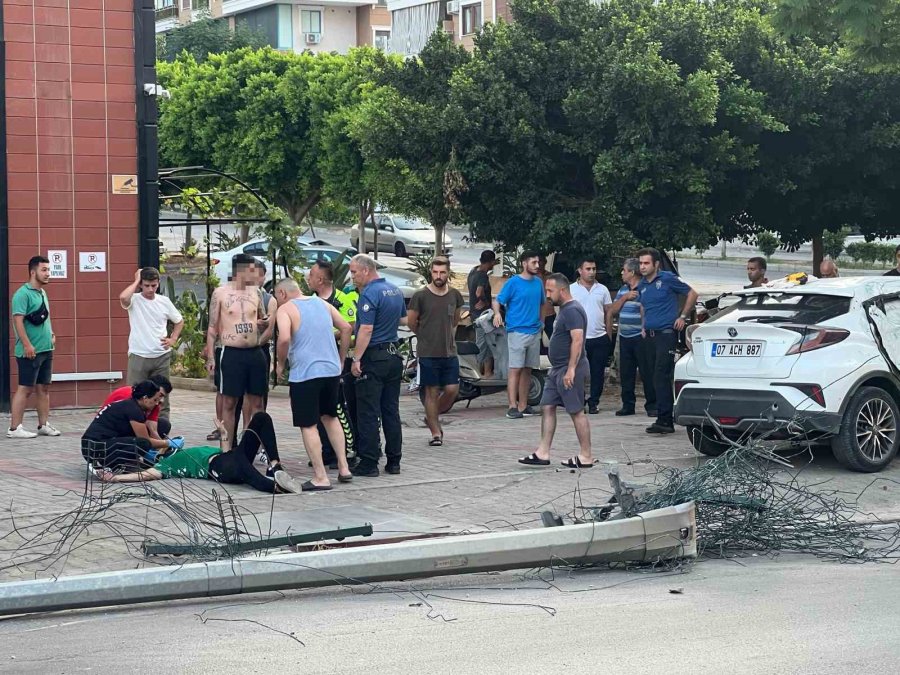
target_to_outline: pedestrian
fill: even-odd
[[[313,478],[302,485],[302,491],[320,491],[332,489],[322,458],[322,447],[317,428],[320,421],[324,426],[337,456],[340,483],[349,482],[353,478],[347,463],[343,428],[337,418],[339,383],[343,361],[350,346],[351,328],[336,309],[316,296],[303,296],[294,279],[283,279],[276,287],[278,337],[276,371],[280,380],[289,361],[290,400],[294,426],[300,428],[303,442],[313,468]],[[340,349],[331,337],[333,329],[340,332]]]
[[[509,407],[506,416],[511,419],[520,419],[527,415],[538,414],[528,404],[532,370],[540,367],[541,332],[544,325],[541,318],[541,314],[545,299],[543,282],[539,277],[539,255],[531,250],[520,255],[521,273],[508,280],[492,303],[494,315],[493,321],[496,328],[506,324],[509,356],[507,387]],[[501,306],[506,308],[505,320],[501,312]]]
[[[743,288],[758,288],[769,282],[766,277],[767,261],[762,257],[756,256],[748,259],[746,267],[747,275],[750,283]]]
[[[171,394],[173,388],[170,379],[157,375],[148,379],[156,384],[159,388],[159,397],[157,405],[146,415],[146,424],[150,438],[164,439],[171,434],[171,424],[169,419],[160,416],[162,400]],[[131,399],[133,388],[126,385],[113,390],[104,401],[101,408],[116,402]]]
[[[163,439],[151,438],[146,424],[147,416],[160,402],[160,387],[154,382],[146,380],[133,385],[131,397],[103,407],[96,415],[82,436],[81,451],[85,460],[95,468],[103,467],[112,470],[131,470],[152,464],[164,453],[182,448],[184,444],[183,438]]]
[[[556,311],[552,304],[545,301],[541,307],[541,320],[543,324],[543,331],[548,340],[552,335],[554,322],[556,317]],[[541,280],[544,285],[550,273],[546,268],[547,262],[547,258],[544,254],[539,254],[538,267],[538,271],[537,275]],[[543,292],[546,298],[546,290]]]
[[[673,390],[673,379],[678,332],[683,329],[698,296],[697,292],[673,273],[659,270],[660,252],[650,247],[638,251],[642,279],[638,287],[640,302],[644,309],[644,315],[648,361],[648,366],[654,375],[653,381],[657,400],[657,420],[646,429],[647,433],[657,434],[674,433],[673,414],[674,395]],[[684,301],[679,307],[679,296],[686,296]]]
[[[819,270],[820,270],[819,277],[822,278],[839,278],[839,271],[834,261],[830,259],[825,259],[820,263]]]
[[[18,386],[11,402],[11,417],[7,438],[28,439],[38,436],[59,436],[60,432],[49,424],[49,390],[52,379],[52,363],[56,340],[50,317],[50,302],[44,288],[50,281],[50,261],[44,256],[33,256],[28,263],[29,281],[21,286],[12,297],[11,308],[16,340],[14,350],[18,373]],[[33,393],[38,419],[37,433],[26,430],[23,425],[24,411]]]
[[[128,312],[129,324],[127,384],[132,385],[156,375],[169,378],[173,348],[177,343],[184,324],[182,315],[170,299],[158,293],[160,282],[160,272],[154,267],[146,267],[135,271],[134,281],[123,290],[119,297],[121,307]],[[163,402],[160,415],[166,419],[170,419],[170,405],[167,397]],[[173,324],[172,334],[168,334],[168,322]]]
[[[360,294],[357,309],[355,349],[351,371],[356,378],[355,386],[358,418],[359,463],[352,471],[355,476],[377,477],[379,473],[380,446],[379,417],[385,436],[386,473],[399,474],[402,455],[402,432],[399,410],[399,401],[403,364],[398,348],[398,325],[406,322],[406,306],[401,291],[378,275],[375,261],[364,253],[352,257],[349,265],[351,277]]]
[[[301,491],[295,480],[281,467],[277,446],[277,441],[271,416],[264,412],[258,412],[251,421],[239,444],[229,452],[224,448],[228,442],[228,431],[220,419],[215,419],[215,426],[220,432],[220,447],[201,446],[183,448],[176,453],[159,459],[153,467],[130,473],[116,473],[108,469],[94,470],[94,475],[104,482],[144,482],[172,478],[189,478],[213,480],[221,484],[245,484],[265,493],[291,493]],[[258,472],[253,464],[260,450],[267,456],[268,466],[265,476]]]
[[[347,323],[354,329],[359,293],[352,286],[339,291],[334,284],[334,265],[328,260],[318,259],[311,267],[307,277],[307,285],[318,297],[335,307]],[[355,379],[350,372],[352,362],[349,355],[344,360],[340,383],[338,402],[338,418],[344,431],[345,447],[349,463],[353,464],[351,458],[356,458],[356,408],[354,384]],[[337,457],[328,437],[326,429],[320,422],[318,428],[322,449],[323,463],[331,469],[337,469]]]
[[[595,258],[589,256],[582,259],[578,268],[579,279],[570,288],[572,297],[584,307],[588,322],[585,342],[586,352],[590,368],[590,395],[587,402],[589,414],[599,414],[599,402],[603,392],[606,368],[612,348],[611,338],[612,334],[612,317],[609,311],[612,301],[608,289],[602,284],[596,281],[597,263]]]
[[[635,389],[637,372],[640,372],[645,401],[645,410],[648,416],[656,418],[656,395],[653,382],[653,374],[648,362],[644,326],[644,310],[639,301],[638,286],[641,280],[639,259],[635,258],[627,258],[624,262],[621,274],[623,285],[619,290],[610,310],[611,318],[618,316],[619,370],[621,386],[622,408],[615,413],[616,417],[635,415],[636,399]]]
[[[260,348],[260,339],[268,325],[265,309],[258,290],[255,258],[246,254],[238,254],[233,259],[232,282],[215,289],[211,298],[207,336],[207,354],[216,354],[216,341],[221,343],[218,366],[220,370],[219,392],[222,396],[223,421],[229,430],[236,428],[236,412],[239,399],[243,397],[244,428],[256,413],[262,410],[263,398],[268,389],[268,381],[265,358]],[[208,373],[213,374],[217,364],[211,358],[207,362]]]
[[[585,336],[588,324],[588,316],[582,305],[572,298],[569,281],[563,274],[555,273],[549,275],[545,283],[550,303],[559,308],[549,346],[548,353],[551,365],[540,404],[542,409],[541,439],[536,451],[530,455],[519,459],[519,463],[531,466],[546,466],[550,464],[549,455],[556,428],[556,407],[563,406],[572,419],[579,445],[579,452],[562,463],[567,468],[591,468],[594,463],[591,447],[590,426],[585,411],[585,387],[590,369],[585,349]]]
[[[489,277],[496,263],[496,256],[493,250],[485,250],[480,255],[479,264],[471,269],[467,278],[467,285],[469,297],[469,316],[475,331],[475,339],[478,350],[477,360],[482,376],[486,379],[493,379],[494,365],[492,354],[485,336],[485,330],[475,320],[492,307],[492,291]]]
[[[432,436],[428,446],[436,447],[442,446],[444,433],[439,420],[439,412],[446,410],[455,402],[459,391],[459,364],[455,340],[455,331],[459,321],[464,300],[461,293],[449,285],[450,271],[450,260],[444,256],[437,256],[431,263],[431,282],[412,296],[407,319],[409,328],[418,337],[416,352],[419,369],[419,385],[425,388],[425,419]]]

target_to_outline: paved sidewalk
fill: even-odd
[[[445,443],[440,449],[427,446],[430,436],[422,421],[423,410],[415,396],[403,395],[400,412],[404,423],[404,452],[401,475],[360,478],[326,493],[268,496],[241,486],[220,486],[208,481],[173,479],[151,483],[164,494],[214,521],[217,517],[211,494],[231,495],[246,522],[263,532],[300,531],[373,522],[380,536],[398,532],[456,531],[461,529],[540,526],[539,512],[549,509],[568,514],[579,501],[586,505],[606,502],[610,490],[603,466],[579,472],[563,469],[558,462],[577,452],[574,430],[566,415],[560,414],[553,467],[531,469],[517,464],[516,459],[533,451],[540,432],[540,418],[505,419],[505,396],[498,394],[475,400],[469,409],[459,405],[444,417]],[[88,483],[78,440],[93,411],[54,411],[52,421],[64,436],[15,442],[0,436],[0,580],[129,568],[146,564],[129,552],[121,535],[126,528],[129,542],[139,543],[148,532],[168,532],[170,542],[184,541],[185,526],[168,506],[151,502],[146,496],[115,507],[116,529],[96,524],[69,538],[65,555],[54,553],[55,562],[26,562],[31,551],[48,552],[60,537],[58,531],[45,537],[43,549],[33,548],[33,537],[54,517],[80,507]],[[657,464],[685,467],[701,461],[682,430],[661,439],[643,432],[649,421],[644,415],[618,419],[612,414],[619,404],[611,391],[601,401],[601,415],[590,416],[595,456],[603,462],[618,461],[625,477],[636,482],[651,481]],[[213,393],[176,390],[172,400],[174,432],[185,435],[188,445],[205,445],[214,409]],[[301,480],[311,476],[298,431],[291,427],[288,400],[274,396],[268,409],[275,421],[283,463],[290,473]],[[818,451],[815,463],[804,471],[805,481],[829,481],[827,489],[844,491],[848,500],[864,489],[874,477],[849,473],[836,466],[828,451]],[[882,516],[900,516],[897,483],[881,481],[864,495],[863,507]],[[900,462],[880,475],[900,481]],[[34,417],[28,417],[25,427],[34,428]],[[140,485],[131,493],[142,494]]]

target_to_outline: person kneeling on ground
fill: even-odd
[[[228,443],[228,433],[223,422],[216,418],[215,424],[221,438],[219,448],[204,446],[185,448],[174,454],[161,458],[154,467],[133,473],[117,474],[108,470],[97,471],[95,475],[101,480],[107,482],[138,482],[158,480],[168,478],[186,478],[209,479],[225,484],[246,484],[260,491],[268,493],[286,493],[301,492],[295,481],[281,466],[277,448],[277,442],[271,417],[266,412],[257,412],[246,429],[239,444],[230,450],[225,450]],[[264,450],[270,464],[264,476],[254,468],[253,463],[261,446]]]
[[[160,413],[163,401],[171,393],[173,388],[169,379],[161,375],[157,375],[147,378],[158,386],[160,390],[160,402],[146,415],[146,425],[149,432],[150,438],[161,439],[167,438],[171,432],[171,422],[165,417],[160,418]],[[132,387],[127,385],[113,390],[105,400],[102,407],[131,398]]]
[[[183,438],[164,439],[152,438],[147,425],[147,415],[159,404],[162,390],[159,385],[150,380],[144,380],[131,387],[131,398],[103,406],[82,436],[82,455],[91,465],[113,469],[135,468],[154,463],[158,455],[183,447]]]

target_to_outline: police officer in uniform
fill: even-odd
[[[365,254],[353,256],[349,264],[351,277],[360,294],[357,306],[355,351],[352,361],[351,373],[356,377],[356,391],[359,464],[351,470],[355,476],[378,477],[381,451],[378,423],[380,417],[385,437],[386,472],[393,474],[399,474],[402,451],[402,433],[399,410],[399,401],[403,363],[398,350],[398,325],[405,323],[406,309],[404,298],[399,289],[379,276],[374,260]]]
[[[346,321],[354,326],[356,319],[357,303],[360,293],[352,286],[340,291],[334,287],[334,266],[330,261],[321,259],[314,262],[307,276],[307,285],[318,297],[335,307]],[[346,442],[346,449],[351,466],[355,463],[353,459],[356,453],[356,410],[354,386],[354,378],[350,372],[352,363],[348,356],[341,379],[341,390],[339,396],[338,417],[344,430]],[[319,423],[318,428],[323,450],[323,463],[333,469],[337,469],[337,458],[323,425]]]
[[[698,297],[697,292],[673,273],[659,270],[660,254],[657,249],[648,248],[638,251],[640,271],[642,278],[636,289],[626,294],[629,300],[638,300],[644,309],[648,370],[653,373],[657,400],[657,420],[646,429],[647,433],[665,434],[674,432],[673,413],[674,402],[673,379],[678,332],[683,330],[688,316]],[[679,307],[679,299],[683,295],[687,297]]]

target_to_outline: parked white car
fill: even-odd
[[[771,439],[829,440],[837,461],[854,471],[873,472],[885,468],[897,455],[900,436],[900,277],[856,277],[824,279],[810,278],[804,286],[780,280],[765,287],[735,292],[736,301],[704,323],[688,327],[687,340],[691,351],[675,363],[675,422],[685,426],[695,448],[704,454],[717,455],[728,448],[708,419],[713,418],[728,438],[765,434]]]
[[[253,256],[266,264],[268,277],[272,276],[272,256],[269,241],[263,238],[257,238],[226,251],[217,251],[212,253],[211,265],[217,278],[222,282],[229,280],[232,272],[232,261],[236,254],[244,253]],[[298,242],[302,247],[313,246],[330,246],[328,242],[317,238],[299,237]]]
[[[378,250],[394,253],[397,257],[405,257],[409,255],[433,251],[436,237],[434,227],[420,219],[385,213],[375,213],[375,225],[378,230]],[[351,228],[350,239],[351,245],[358,250],[366,252],[374,251],[375,230],[368,221],[365,230],[365,251],[360,244],[359,229],[358,223]],[[448,254],[452,252],[452,242],[445,230],[444,237],[444,251]]]

